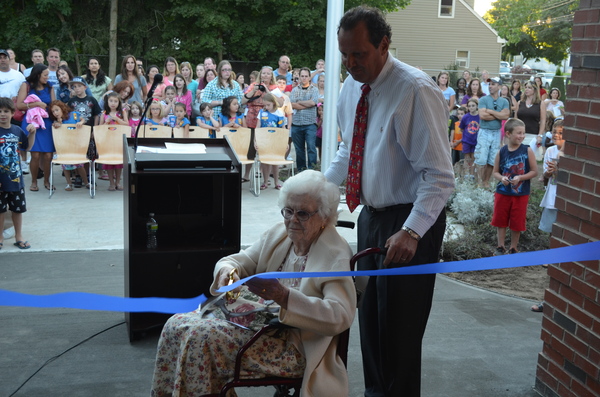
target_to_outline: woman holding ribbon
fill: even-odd
[[[285,329],[278,337],[263,335],[257,343],[246,352],[246,359],[242,362],[243,370],[255,377],[276,375],[290,377],[303,376],[302,395],[328,396],[348,396],[348,381],[345,366],[336,353],[338,335],[350,327],[355,314],[356,294],[351,277],[312,278],[250,279],[242,288],[257,296],[258,302],[273,301],[279,308],[279,321],[296,328]],[[235,280],[265,272],[347,271],[352,253],[347,243],[335,230],[339,197],[339,188],[327,181],[321,172],[307,170],[289,179],[280,191],[279,204],[284,220],[264,233],[259,240],[247,249],[222,259],[216,264],[211,292],[215,296],[217,289],[228,284],[231,276]],[[219,318],[205,318],[197,311],[172,316],[164,326],[159,342],[151,396],[165,396],[177,391],[183,395],[199,395],[217,393],[232,376],[237,350],[254,335],[254,331]]]

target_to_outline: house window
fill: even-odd
[[[470,57],[470,52],[466,50],[457,50],[456,53],[455,63],[458,67],[463,68],[467,68],[469,67]]]
[[[455,0],[439,0],[439,17],[444,17],[453,18],[454,16],[454,4]]]

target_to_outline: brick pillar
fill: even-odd
[[[573,245],[600,240],[600,0],[581,0],[579,10],[575,13],[571,51],[572,81],[567,88],[566,113],[564,133],[565,143],[565,156],[560,159],[556,207],[559,211],[557,223],[553,226],[551,248]],[[558,263],[549,267],[550,285],[546,291],[541,334],[543,349],[538,358],[536,377],[536,390],[543,396],[591,397],[600,395],[600,261]]]

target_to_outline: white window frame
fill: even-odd
[[[469,68],[470,62],[470,50],[456,50],[455,59],[455,63],[458,67],[465,68],[465,69]],[[458,54],[462,52],[466,52],[467,57],[459,56],[460,55]]]
[[[451,11],[450,15],[446,14],[442,14],[442,8],[448,6],[442,6],[442,3],[444,0],[440,0],[439,0],[438,7],[439,5],[438,12],[438,17],[441,18],[454,18],[455,8],[456,0],[450,0],[451,1],[452,1]],[[449,1],[447,0],[446,0],[444,1]]]

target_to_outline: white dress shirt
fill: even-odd
[[[454,175],[448,145],[448,108],[441,92],[433,80],[423,72],[399,61],[389,55],[380,74],[371,85],[371,91],[368,96],[369,110],[361,180],[361,203],[376,208],[381,208],[399,204],[414,203],[413,210],[404,225],[423,236],[435,222],[454,188]],[[342,140],[335,159],[325,174],[330,181],[339,185],[346,179],[357,103],[360,97],[362,84],[349,76],[343,85],[338,102],[338,123],[342,132]]]

